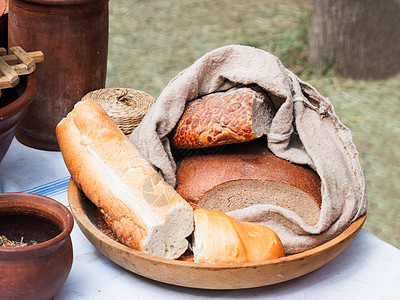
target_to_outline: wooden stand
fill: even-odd
[[[1,95],[1,89],[11,88],[15,86],[19,83],[19,76],[31,74],[36,68],[36,63],[41,63],[44,59],[43,53],[41,51],[37,51],[26,53],[20,46],[16,46],[9,49],[10,54],[7,54],[6,48],[0,48],[0,97]]]

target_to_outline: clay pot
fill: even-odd
[[[70,272],[73,259],[73,250],[70,236],[73,226],[73,218],[70,212],[65,206],[54,200],[40,195],[24,193],[2,193],[0,197],[0,234],[6,236],[9,240],[18,241],[23,236],[26,242],[33,240],[38,244],[19,247],[0,247],[0,298],[9,300],[16,299],[53,299],[65,282]]]
[[[109,15],[108,0],[12,0],[10,4],[8,16],[8,47],[19,45],[26,51],[42,51],[44,55],[44,61],[37,65],[35,72],[38,88],[34,101],[16,134],[17,139],[24,144],[36,148],[46,150],[59,150],[55,130],[56,124],[73,109],[74,104],[90,91],[105,88],[108,50],[108,33]]]
[[[36,80],[33,74],[28,76],[21,76],[19,84],[13,88],[7,89],[3,89],[0,99],[0,162],[1,162],[9,147],[15,134],[16,128],[26,113],[29,106],[33,99],[36,89]]]

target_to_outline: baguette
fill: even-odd
[[[58,124],[56,131],[59,144],[66,165],[74,181],[90,200],[99,208],[108,224],[121,242],[134,249],[159,257],[173,259],[177,258],[186,251],[188,244],[186,237],[193,232],[193,211],[190,205],[169,185],[161,178],[155,170],[144,158],[106,113],[101,106],[89,98],[76,104],[73,110]]]
[[[193,243],[194,261],[199,263],[228,264],[252,262],[259,262],[285,256],[284,248],[281,241],[274,231],[265,226],[253,223],[245,222],[240,222],[232,218],[221,212],[208,209],[197,209],[194,211],[195,225],[195,229],[193,237]]]
[[[272,120],[274,109],[272,103],[264,92],[259,91],[254,88],[244,87],[230,89],[225,92],[212,93],[201,98],[196,99],[188,103],[182,116],[173,130],[170,135],[170,139],[172,147],[178,149],[194,149],[249,141],[257,138],[267,133]]]

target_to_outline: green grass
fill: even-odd
[[[368,202],[368,218],[364,228],[386,241],[400,248],[400,153],[400,76],[380,81],[357,81],[338,77],[328,66],[322,70],[315,70],[307,63],[308,35],[312,4],[312,0],[264,0],[198,1],[157,0],[151,1],[115,0],[110,2],[110,26],[109,59],[107,81],[107,87],[128,87],[144,90],[157,97],[171,79],[205,53],[219,47],[230,44],[250,45],[266,50],[279,57],[284,64],[301,78],[315,86],[325,96],[331,98],[337,113],[344,124],[352,130],[353,137],[358,150],[366,181]]]
[[[368,216],[365,228],[386,241],[400,248],[400,220],[399,216],[400,212],[400,103],[400,75],[383,81],[357,81],[332,77],[325,80],[313,79],[309,80],[319,91],[331,98],[336,111],[345,125],[351,129],[356,146],[360,154],[360,159],[364,172],[367,188],[368,206]]]
[[[287,1],[283,4],[276,0],[270,1],[237,1],[213,1],[209,0],[199,1],[156,0],[151,2],[145,1],[114,0],[110,4],[110,39],[107,86],[127,86],[145,90],[154,96],[158,96],[161,91],[171,79],[183,69],[189,66],[198,58],[210,50],[229,44],[240,44],[253,46],[267,50],[278,56],[283,55],[291,59],[290,48],[294,45],[295,41],[288,45],[284,42],[288,39],[293,39],[292,32],[297,30],[297,23],[304,12],[310,10],[310,5],[292,5],[297,2]]]

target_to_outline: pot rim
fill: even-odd
[[[0,120],[6,119],[14,115],[25,108],[27,104],[28,105],[32,102],[37,88],[36,80],[35,75],[31,74],[27,76],[27,85],[23,93],[19,97],[9,104],[2,108],[0,108]]]
[[[74,223],[73,217],[68,208],[61,203],[51,198],[37,194],[21,192],[0,193],[0,209],[2,206],[2,201],[6,200],[9,206],[11,200],[14,206],[20,209],[19,212],[24,212],[23,208],[27,214],[34,212],[38,212],[43,213],[39,216],[49,220],[49,222],[55,223],[61,228],[61,233],[54,237],[46,241],[33,245],[18,247],[0,247],[0,256],[26,254],[41,253],[49,248],[57,247],[63,243],[63,241],[70,237]],[[50,216],[57,220],[57,221],[50,219]]]

